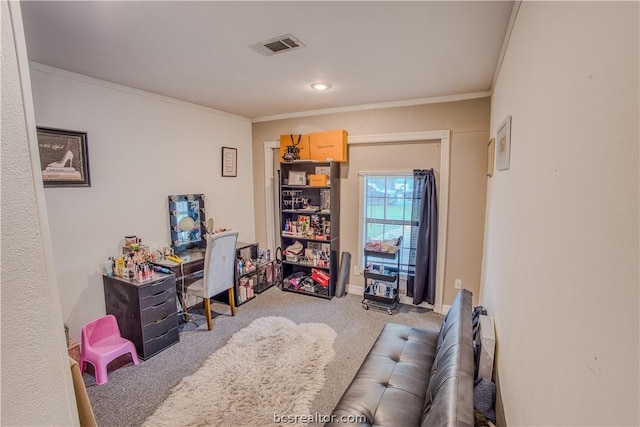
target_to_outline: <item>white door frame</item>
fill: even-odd
[[[434,312],[442,313],[442,303],[444,291],[444,275],[447,239],[447,230],[449,199],[450,160],[450,130],[438,130],[436,131],[427,131],[396,133],[361,135],[348,136],[348,144],[353,145],[377,143],[393,143],[419,141],[439,140],[441,145],[440,154],[440,186],[438,196],[438,255],[436,269],[436,290]],[[279,149],[280,141],[264,141],[264,148],[265,194],[266,206],[267,246],[274,252],[275,248],[274,233],[275,222],[274,213],[275,208],[274,203],[275,192],[273,174],[274,163],[272,149]]]

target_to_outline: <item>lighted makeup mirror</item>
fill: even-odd
[[[187,195],[172,195],[168,196],[169,217],[170,221],[171,241],[171,245],[175,252],[182,252],[189,249],[200,248],[206,248],[206,241],[204,237],[205,211],[204,194],[189,194]]]
[[[179,231],[188,232],[192,231],[195,227],[196,225],[196,221],[192,218],[188,216],[184,216],[178,223],[178,225]]]

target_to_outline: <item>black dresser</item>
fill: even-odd
[[[146,359],[154,355],[179,341],[178,321],[176,299],[176,279],[174,274],[155,273],[154,279],[140,283],[135,281],[116,277],[103,276],[106,312],[116,317],[122,336],[134,342],[139,358]]]

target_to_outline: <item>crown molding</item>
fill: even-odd
[[[252,123],[264,122],[311,116],[352,112],[377,109],[402,107],[431,104],[440,103],[461,101],[475,99],[490,97],[490,91],[481,91],[472,93],[415,99],[377,103],[331,108],[314,110],[259,117],[251,119]]]
[[[164,103],[168,103],[183,107],[197,110],[233,119],[245,121],[250,121],[249,118],[230,113],[193,103],[131,87],[103,80],[78,73],[51,66],[33,61],[29,61],[29,68],[32,70],[54,75],[72,80],[79,81],[88,84],[147,98],[153,99]]]
[[[490,93],[492,96],[495,86],[496,82],[500,73],[505,54],[507,49],[520,6],[522,2],[521,0],[516,0],[513,6],[505,35],[501,48],[495,72],[493,78]]]

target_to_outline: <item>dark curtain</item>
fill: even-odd
[[[410,251],[407,288],[408,297],[413,297],[413,302],[416,306],[424,301],[430,304],[434,304],[435,298],[438,224],[437,211],[437,199],[435,177],[432,168],[428,170],[414,170],[414,188],[412,216],[411,247],[416,249]]]

